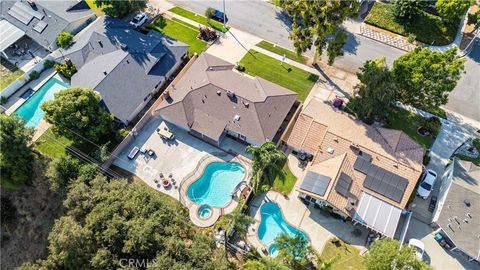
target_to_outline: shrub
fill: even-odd
[[[6,96],[1,96],[0,99],[0,104],[2,105],[6,103],[7,103],[8,99]]]
[[[412,34],[409,34],[407,38],[407,41],[410,43],[414,43],[416,39],[416,35]]]
[[[211,29],[207,27],[200,27],[200,31],[199,34],[201,39],[207,41],[207,42],[210,41],[216,40],[218,36],[216,31]]]
[[[243,65],[239,64],[235,66],[236,69],[241,72],[244,72],[246,69]]]
[[[65,63],[63,64],[56,64],[55,66],[55,70],[60,73],[67,78],[71,78],[77,71],[77,70],[74,64],[70,63]]]
[[[210,19],[214,16],[215,12],[215,9],[211,7],[210,7],[206,9],[205,12],[205,16],[209,19]]]
[[[48,69],[53,67],[55,64],[55,62],[50,60],[45,60],[44,65],[44,69]]]
[[[39,78],[40,77],[40,73],[34,70],[35,71],[33,71],[30,73],[29,78],[31,80],[35,80]]]
[[[73,35],[67,32],[62,32],[58,35],[57,40],[57,42],[60,47],[64,49],[68,47],[72,42],[73,38]]]
[[[439,118],[434,116],[433,116],[429,118],[424,120],[424,121],[422,124],[425,129],[431,134],[434,136],[435,136],[440,132],[441,126],[441,122]]]
[[[401,19],[410,20],[420,13],[421,9],[427,5],[421,0],[396,0],[394,4],[394,14],[397,19]]]

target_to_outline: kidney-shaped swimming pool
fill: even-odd
[[[231,194],[236,186],[245,178],[245,170],[243,166],[236,162],[213,162],[207,165],[202,176],[190,185],[187,192],[189,199],[194,202],[199,204],[203,204],[215,207],[224,207],[233,199]]]

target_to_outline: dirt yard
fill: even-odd
[[[53,225],[54,220],[62,214],[62,201],[59,195],[52,193],[49,189],[49,184],[43,172],[47,164],[47,160],[35,158],[34,169],[31,183],[22,190],[17,192],[10,192],[2,189],[0,192],[2,205],[1,238],[1,269],[13,269],[28,261],[33,261],[46,256],[48,243],[47,237]]]

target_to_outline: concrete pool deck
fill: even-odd
[[[136,175],[151,187],[178,200],[188,208],[192,207],[192,204],[185,203],[188,199],[188,195],[185,199],[185,192],[179,192],[183,185],[182,181],[198,168],[200,160],[207,158],[212,158],[217,160],[227,162],[232,161],[236,158],[220,149],[198,139],[192,136],[185,131],[171,124],[167,124],[169,128],[176,137],[172,140],[164,140],[156,133],[156,129],[163,120],[159,117],[154,117],[145,124],[135,137],[121,152],[117,157],[113,164]],[[242,156],[242,165],[247,159],[244,146],[230,139],[224,138],[220,147],[237,153]],[[155,153],[152,157],[139,153],[132,161],[126,157],[134,146],[141,148],[152,149]],[[160,182],[160,172],[167,178],[171,174],[177,185],[171,185],[167,189],[163,187]],[[234,207],[230,210],[231,203],[221,214],[226,213],[234,209]],[[206,222],[198,223],[199,226],[206,227]]]

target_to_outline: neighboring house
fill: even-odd
[[[272,141],[281,131],[280,129],[296,100],[297,94],[289,90],[258,77],[252,77],[234,70],[234,65],[214,56],[204,53],[191,66],[167,94],[165,99],[158,107],[155,113],[167,121],[214,145],[219,145],[225,135],[253,145],[258,145],[268,141]]]
[[[22,1],[2,0],[0,3],[0,15],[2,39],[0,51],[3,51],[22,37],[27,36],[47,50],[52,51],[57,48],[57,38],[60,32],[64,32],[77,33],[96,18],[95,12],[91,10],[85,1],[69,0],[56,1],[46,0],[38,0],[27,1]]]
[[[305,151],[315,156],[313,162],[305,168],[305,175],[297,189],[301,197],[308,201],[331,208],[345,218],[352,218],[354,222],[360,223],[384,235],[392,238],[398,234],[404,227],[398,225],[411,215],[404,210],[422,172],[422,160],[425,150],[402,131],[371,126],[367,125],[344,112],[334,109],[330,106],[313,98],[299,116],[295,125],[287,141],[287,145],[295,151]]]
[[[448,238],[454,245],[452,250],[457,249],[465,254],[473,260],[480,261],[480,167],[470,162],[460,160],[455,158],[453,163],[448,166],[439,190],[437,207],[436,205],[432,222],[440,227],[441,233]]]
[[[123,21],[109,17],[101,16],[75,37],[73,45],[66,50],[59,50],[54,53],[58,62],[68,58],[76,67],[78,71],[71,79],[71,86],[90,88],[99,93],[107,110],[113,113],[117,120],[124,124],[129,124],[146,105],[181,64],[183,57],[187,54],[188,45],[169,38],[156,31],[151,31],[147,34],[143,34],[137,31],[130,25]]]

